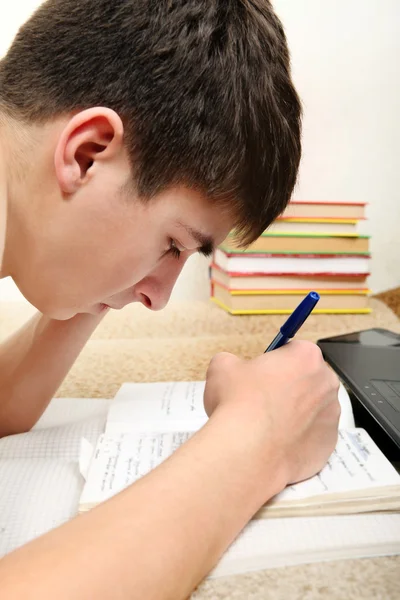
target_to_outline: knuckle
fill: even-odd
[[[296,350],[303,360],[307,361],[310,366],[320,365],[323,361],[322,353],[320,349],[317,345],[312,342],[308,341],[296,341]]]
[[[313,343],[309,343],[308,348],[308,352],[311,359],[319,364],[323,363],[324,361],[323,357],[322,352],[319,347],[315,344]]]
[[[226,352],[221,352],[214,355],[214,356],[211,360],[209,365],[209,369],[217,369],[228,368],[230,365],[235,359],[234,355],[231,354]]]

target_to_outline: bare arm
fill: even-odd
[[[336,380],[315,350],[307,350],[311,345],[291,345],[248,363],[225,354],[214,360],[209,371],[206,390],[206,404],[213,413],[207,425],[160,467],[108,502],[9,555],[0,562],[1,595],[10,600],[31,599],[54,600],[95,598],[99,600],[184,600],[209,571],[239,531],[264,502],[288,483],[315,474],[325,463],[335,446],[339,416]]]
[[[29,430],[40,417],[57,390],[90,336],[103,317],[81,314],[67,321],[56,321],[37,314],[21,329],[0,346],[0,437]]]
[[[266,466],[261,459],[265,452],[262,436],[254,444],[254,432],[251,427],[241,429],[221,411],[217,418],[212,418],[207,426],[164,464],[117,497],[21,549],[0,562],[1,593],[10,600],[36,598],[44,600],[62,599],[135,600],[178,600],[186,598],[211,568],[234,537],[266,499],[283,486],[283,480],[276,468],[272,451]],[[265,467],[270,467],[271,481],[263,488],[259,485]]]

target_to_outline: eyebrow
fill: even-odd
[[[182,222],[178,220],[178,225],[184,228],[189,235],[199,244],[198,252],[207,257],[211,256],[215,248],[215,243],[213,238],[204,234],[193,228],[188,226]]]

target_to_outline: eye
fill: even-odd
[[[170,246],[169,251],[172,255],[174,258],[179,259],[181,255],[181,252],[177,246],[175,241],[172,239],[170,239]]]

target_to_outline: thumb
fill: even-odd
[[[208,368],[206,378],[206,384],[204,398],[204,405],[207,415],[210,416],[226,396],[227,392],[227,387],[232,379],[233,374],[237,373],[238,367],[242,360],[234,355],[227,352],[221,352],[213,357]]]

